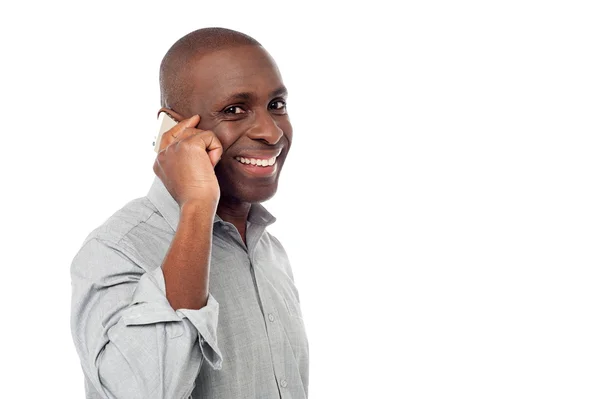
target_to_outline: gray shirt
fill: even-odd
[[[164,278],[161,265],[178,226],[179,206],[156,176],[147,196],[132,200],[89,234],[71,264],[72,292],[71,326],[74,342],[81,361],[87,398],[158,399],[217,398],[221,399],[252,398],[306,398],[308,394],[309,349],[298,296],[288,258],[279,241],[265,230],[275,219],[261,204],[252,204],[247,225],[247,247],[233,225],[215,214],[208,302],[201,310],[173,309],[166,299]]]

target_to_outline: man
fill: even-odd
[[[275,62],[258,42],[242,33],[220,28],[197,29],[176,42],[165,55],[160,67],[161,108],[180,123],[163,135],[154,167],[156,176],[147,196],[130,201],[87,237],[72,263],[72,333],[84,373],[87,398],[151,399],[152,398],[306,398],[308,393],[308,344],[290,263],[279,241],[264,229],[276,219],[260,204],[275,194],[280,173],[292,141],[292,129],[286,110],[286,90]]]

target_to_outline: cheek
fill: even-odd
[[[291,145],[293,136],[293,129],[291,124],[291,123],[287,120],[278,124],[284,135],[287,139],[289,143],[289,145]]]
[[[222,124],[213,128],[212,130],[215,134],[221,143],[223,147],[223,152],[225,153],[233,143],[239,139],[243,133],[243,128],[230,123],[231,124],[224,125]]]
[[[288,152],[290,148],[291,148],[293,135],[291,131],[289,133],[285,133],[285,135],[288,141]]]

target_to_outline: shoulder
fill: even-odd
[[[285,253],[285,250],[282,244],[279,239],[267,230],[266,229],[264,233],[267,239],[271,244],[274,247],[278,250],[280,250]]]
[[[167,222],[147,197],[140,197],[130,201],[105,220],[102,224],[92,230],[84,240],[75,259],[110,256],[108,253],[116,253],[139,265],[154,263],[156,256],[150,256],[156,248],[161,248],[172,239],[173,233]],[[76,262],[72,265],[76,268]]]
[[[286,251],[279,239],[269,232],[265,230],[263,237],[273,256],[276,258],[275,261],[293,281],[293,274],[291,265]]]
[[[262,237],[262,241],[275,256],[280,257],[284,257],[287,261],[287,254],[284,247],[278,238],[273,235],[269,231],[265,230]]]
[[[130,201],[110,216],[99,226],[92,230],[85,240],[84,243],[92,239],[96,239],[116,244],[120,244],[130,239],[134,236],[141,230],[145,230],[149,228],[168,231],[169,227],[165,220],[152,203],[147,197],[141,197]]]

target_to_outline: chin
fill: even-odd
[[[229,186],[229,189],[224,189],[223,185],[221,185],[221,197],[235,199],[235,202],[258,203],[266,201],[272,198],[276,194],[277,188],[277,181],[264,187],[256,186],[245,186],[235,185]]]
[[[232,202],[251,203],[258,203],[266,201],[272,198],[276,193],[281,169],[278,170],[274,176],[256,177],[250,177],[224,164],[221,167],[220,163],[215,169],[215,171],[221,191],[221,198]]]
[[[276,194],[277,188],[276,182],[272,187],[259,188],[255,187],[250,188],[246,190],[240,190],[240,199],[245,202],[253,203],[262,202],[266,201],[272,198]]]

